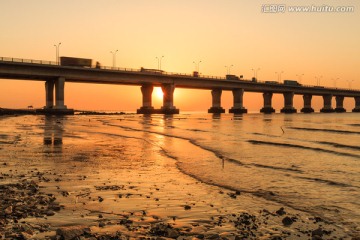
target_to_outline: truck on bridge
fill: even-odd
[[[295,86],[301,86],[301,84],[294,80],[284,80],[284,85]]]
[[[92,59],[79,58],[71,57],[60,57],[60,65],[63,66],[83,67],[91,67],[92,65]]]
[[[157,74],[163,74],[164,72],[163,70],[155,69],[150,69],[141,67],[140,70],[140,72],[154,73]]]
[[[234,75],[227,74],[226,77],[227,80],[240,80],[240,78],[238,76]]]

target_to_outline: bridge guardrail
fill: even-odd
[[[27,63],[39,64],[48,65],[57,65],[57,63],[52,61],[39,60],[27,59],[16,58],[4,57],[0,57],[0,61],[12,62]]]
[[[58,65],[60,66],[57,62],[44,60],[22,59],[22,58],[0,57],[0,61],[9,62],[28,63],[32,64],[51,65]],[[141,72],[141,69],[125,68],[114,67],[104,66],[100,66],[99,69],[108,70],[120,71],[129,72]],[[357,91],[359,90],[346,88],[329,87],[310,85],[304,85],[302,84],[297,87],[321,88],[323,88],[337,90],[353,91]],[[193,77],[193,75],[191,74],[180,73],[168,72],[163,71],[161,74],[156,74],[158,75],[179,76],[189,77]],[[199,76],[195,78],[204,78],[222,80],[226,80],[226,78],[224,77],[215,76],[203,75],[199,75]],[[266,83],[265,81],[261,81],[257,80],[255,83],[283,85],[282,83]],[[248,81],[250,84],[253,81],[249,80],[243,79],[240,81]]]

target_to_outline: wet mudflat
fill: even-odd
[[[137,135],[125,130],[115,129],[104,124],[102,117],[85,117],[77,116],[62,118],[48,118],[41,116],[21,116],[0,119],[0,237],[6,239],[144,239],[231,239],[353,239],[348,233],[334,223],[317,216],[294,209],[284,204],[272,202],[247,193],[204,183],[181,172],[178,167],[179,160],[169,155],[159,142],[165,140],[145,132]],[[119,119],[115,116],[106,121],[114,121]],[[199,150],[198,158],[204,157]]]

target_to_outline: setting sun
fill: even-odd
[[[154,90],[155,95],[157,99],[163,99],[163,93],[161,87],[155,87]]]

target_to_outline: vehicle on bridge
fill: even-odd
[[[155,69],[149,69],[141,67],[140,70],[140,72],[154,73],[157,74],[163,74],[164,72],[163,70]]]
[[[266,84],[280,84],[276,81],[265,81]]]
[[[199,77],[199,72],[197,71],[193,71],[193,77]]]
[[[60,65],[62,66],[66,66],[83,67],[91,67],[92,65],[92,59],[79,58],[71,57],[60,57]]]
[[[301,86],[301,84],[294,80],[284,80],[284,85],[295,86]]]
[[[227,74],[226,77],[227,80],[240,80],[240,78],[238,76],[234,75]]]

